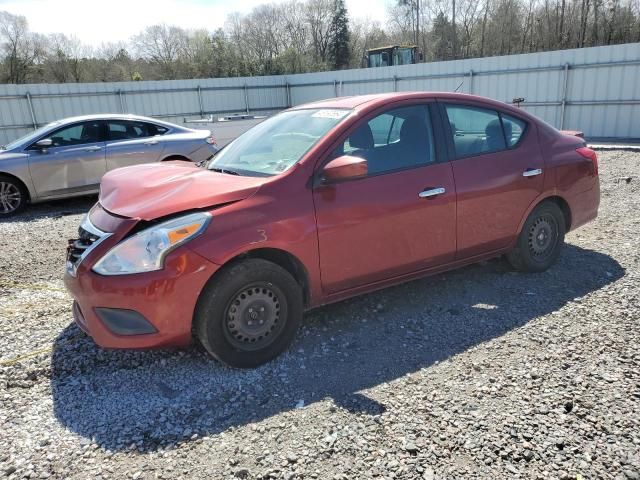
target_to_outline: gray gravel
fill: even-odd
[[[254,371],[237,371],[220,366],[195,347],[184,351],[129,352],[100,350],[71,323],[70,302],[61,283],[65,243],[94,199],[39,205],[20,218],[0,224],[0,362],[31,352],[42,352],[11,365],[0,366],[0,474],[12,478],[213,478],[340,479],[373,478],[421,479],[485,478],[640,479],[640,250],[640,153],[604,152],[600,154],[602,194],[600,219],[570,235],[558,265],[542,275],[514,274],[501,259],[400,286],[311,312],[289,353]]]

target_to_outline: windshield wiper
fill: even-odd
[[[220,173],[239,176],[240,174],[237,172],[233,170],[220,168],[210,168],[209,170]]]

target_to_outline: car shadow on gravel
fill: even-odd
[[[185,351],[109,351],[98,348],[72,324],[58,336],[52,358],[51,382],[55,414],[61,425],[110,450],[134,449],[143,452],[213,434],[255,422],[329,398],[336,407],[357,414],[378,415],[388,408],[362,391],[430,366],[553,312],[572,300],[600,289],[624,275],[624,270],[612,257],[568,244],[557,265],[547,272],[539,274],[520,274],[512,272],[504,261],[496,260],[412,282],[313,311],[306,316],[304,326],[290,350],[275,361],[254,370],[236,370],[225,367],[210,359],[197,346]]]

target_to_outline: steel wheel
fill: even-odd
[[[563,212],[555,202],[545,201],[538,205],[527,218],[512,250],[506,253],[507,258],[513,267],[520,271],[533,272],[542,272],[546,270],[557,261],[564,242],[564,238],[567,224]]]
[[[302,290],[294,277],[282,267],[267,260],[255,258],[247,258],[230,263],[214,275],[200,294],[194,315],[194,330],[198,338],[206,350],[217,359],[230,366],[244,368],[255,367],[271,360],[284,351],[293,340],[303,315],[304,306]]]
[[[543,261],[552,254],[556,246],[558,239],[558,224],[554,216],[547,214],[543,214],[536,218],[529,229],[528,240],[528,245],[531,255],[538,260]]]
[[[6,180],[0,180],[0,214],[7,215],[12,213],[19,209],[23,201],[23,195],[19,187],[13,182]]]
[[[255,284],[243,289],[237,293],[227,306],[225,316],[224,331],[228,341],[236,348],[246,351],[257,350],[268,346],[277,336],[284,324],[284,320],[280,317],[280,303],[283,294],[273,285],[264,282]]]

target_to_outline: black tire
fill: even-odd
[[[566,227],[564,215],[557,204],[549,201],[540,204],[531,212],[524,224],[514,249],[506,255],[511,265],[517,270],[525,272],[541,272],[546,270],[557,261],[564,242]]]
[[[14,215],[24,209],[28,201],[28,193],[24,187],[19,181],[12,177],[3,175],[0,175],[0,218],[5,218]]]
[[[303,296],[300,286],[288,271],[273,263],[262,259],[245,259],[230,265],[213,277],[201,294],[194,315],[195,334],[206,350],[219,361],[233,367],[244,368],[256,367],[271,360],[286,350],[294,338],[303,316]]]

